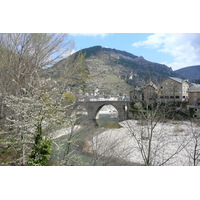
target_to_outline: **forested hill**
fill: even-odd
[[[147,79],[151,78],[157,82],[164,77],[171,75],[175,75],[173,72],[171,68],[170,68],[165,65],[151,62],[146,60],[141,56],[139,57],[125,51],[115,50],[117,49],[106,48],[99,46],[96,46],[88,48],[76,52],[76,56],[80,53],[84,54],[86,60],[95,58],[102,61],[111,66],[115,65],[116,67],[120,66],[123,67],[125,73],[121,73],[124,75],[124,78],[129,78],[131,73],[132,72],[137,80],[137,76],[142,79]]]
[[[187,79],[191,82],[196,82],[196,81],[200,82],[200,65],[195,65],[197,66],[191,66],[179,69],[180,70],[173,71],[177,74],[176,75],[182,78]]]
[[[54,77],[59,78],[63,73],[64,68],[63,67],[68,60],[73,59],[77,59],[81,53],[84,57],[84,62],[81,63],[85,66],[81,69],[88,75],[82,82],[84,91],[92,92],[97,86],[103,93],[110,93],[117,94],[126,92],[128,94],[131,89],[132,91],[133,86],[145,84],[147,81],[151,80],[157,83],[169,76],[176,76],[172,69],[165,65],[151,62],[146,60],[141,56],[140,57],[127,52],[109,48],[105,48],[100,46],[96,46],[84,49],[77,52],[68,58],[63,60],[56,64],[52,68],[47,70],[47,74]],[[74,81],[71,87],[79,87],[75,80],[81,80],[74,77]]]

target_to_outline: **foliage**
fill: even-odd
[[[37,92],[33,95],[24,97],[24,96],[19,97],[15,96],[9,96],[5,97],[5,104],[10,111],[10,114],[7,114],[6,121],[6,126],[10,129],[12,128],[13,135],[9,135],[10,139],[12,138],[15,143],[22,144],[23,150],[22,149],[23,165],[27,164],[26,163],[26,156],[24,155],[28,153],[28,145],[37,141],[35,137],[38,139],[40,137],[44,138],[44,142],[39,140],[35,145],[36,145],[35,149],[40,148],[41,152],[49,142],[49,140],[45,139],[51,137],[47,135],[49,135],[55,127],[61,125],[66,126],[70,123],[67,119],[66,109],[68,105],[63,105],[61,95],[52,97],[50,92],[43,92],[34,90]],[[40,132],[40,135],[38,135],[38,130],[41,126],[44,132]],[[39,159],[42,164],[40,158],[36,158],[36,160]],[[71,115],[70,111],[67,115]],[[34,132],[36,131],[36,137]]]
[[[1,86],[0,90],[4,93],[15,95],[24,94],[24,90],[29,91],[33,90],[36,85],[38,85],[37,81],[39,74],[43,68],[49,67],[60,59],[61,59],[64,53],[70,49],[68,43],[72,43],[69,40],[68,35],[64,34],[49,34],[45,33],[41,34],[32,33],[28,34],[12,33],[14,34],[0,34],[0,64],[1,68],[0,79]]]
[[[191,117],[195,114],[195,109],[193,108],[189,108],[189,113]]]
[[[74,94],[67,92],[63,92],[62,97],[62,102],[65,103],[72,103],[76,101],[76,96]]]
[[[68,34],[58,34],[42,33],[32,34],[15,33],[11,34],[0,34],[0,120],[1,132],[3,137],[0,142],[0,144],[10,157],[10,149],[16,157],[12,158],[12,163],[16,165],[26,165],[29,155],[31,146],[34,145],[31,155],[34,157],[33,155],[40,152],[42,159],[36,159],[35,163],[36,165],[45,164],[50,153],[50,150],[53,131],[61,125],[65,126],[69,126],[69,121],[72,111],[73,103],[69,103],[68,105],[63,104],[62,93],[66,90],[67,81],[62,89],[58,87],[59,83],[53,80],[41,78],[41,74],[44,69],[50,67],[63,58],[64,55],[73,48],[73,43],[68,36]],[[67,96],[67,101],[74,102],[75,99],[73,94]],[[6,160],[5,164],[11,163],[9,159],[9,163]],[[35,162],[29,160],[29,164]],[[38,132],[39,128],[43,131]]]
[[[28,165],[35,166],[46,166],[51,154],[52,142],[51,140],[46,138],[44,139],[41,132],[38,132],[35,136],[34,147],[32,149],[30,156],[29,155]]]

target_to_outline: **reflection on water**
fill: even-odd
[[[98,119],[97,117],[96,121],[99,127],[112,128],[120,128],[119,121],[119,119],[115,116],[117,115],[107,114],[99,114]]]

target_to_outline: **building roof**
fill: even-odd
[[[156,91],[158,89],[156,85],[153,81],[151,81],[145,86],[144,87],[152,86],[150,87],[153,87]]]
[[[188,80],[184,80],[180,78],[174,77],[167,77],[169,78],[180,83],[182,83],[186,81],[188,82]]]
[[[180,78],[172,77],[168,77],[171,79],[180,83],[182,83],[184,80]]]

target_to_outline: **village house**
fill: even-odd
[[[142,87],[137,86],[135,89],[130,92],[130,99],[131,101],[136,103],[142,101],[143,100],[143,96]]]
[[[189,84],[188,80],[184,80],[179,78],[173,77],[169,77],[164,80],[158,85],[158,100],[162,101],[163,102],[168,102],[172,101],[181,102],[188,101],[188,94]]]
[[[200,118],[200,84],[196,84],[192,83],[188,91],[189,101],[187,107],[187,108],[189,111],[191,116],[196,118]]]
[[[157,88],[156,84],[154,84],[151,80],[149,83],[141,87],[139,87],[137,86],[134,90],[130,92],[130,97],[131,101],[135,102],[136,103],[142,101],[149,102],[156,101],[157,97]]]
[[[151,102],[156,101],[157,97],[158,88],[157,88],[156,84],[154,84],[151,80],[148,84],[143,87],[143,98],[145,102]]]
[[[192,83],[188,91],[189,101],[189,105],[191,105],[200,106],[200,84],[196,84]]]
[[[160,102],[164,102],[166,103],[174,101],[175,102],[180,102],[182,106],[182,111],[184,111],[188,110],[190,114],[191,117],[200,118],[200,84],[190,83],[189,82],[189,81],[174,77],[168,77],[159,84],[157,85],[155,84],[151,81],[147,84],[143,86],[137,86],[134,90],[130,92],[130,100],[135,103],[137,103],[143,101],[147,103],[154,101]]]

